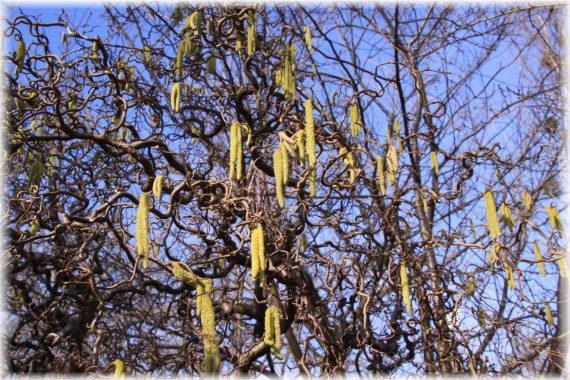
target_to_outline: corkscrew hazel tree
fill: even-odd
[[[562,372],[568,336],[564,321],[566,303],[565,204],[561,199],[563,147],[562,7],[551,4],[486,4],[474,6],[395,4],[357,4],[323,7],[316,4],[179,4],[107,4],[81,19],[68,11],[38,13],[25,5],[10,11],[4,27],[4,118],[6,127],[5,288],[7,370],[17,374],[80,374],[93,377],[111,374],[113,361],[119,357],[134,376],[202,376],[209,372],[225,376],[309,377],[468,374],[478,377],[517,373],[532,377]],[[147,242],[155,255],[140,257],[147,269],[135,265]]]

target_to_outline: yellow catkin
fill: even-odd
[[[215,311],[211,299],[212,285],[212,280],[207,278],[199,278],[191,271],[186,270],[181,267],[180,263],[172,263],[174,277],[181,281],[196,288],[197,292],[197,309],[196,314],[200,319],[203,331],[204,347],[204,371],[208,374],[213,374],[219,372],[221,361],[219,351],[219,346],[215,329]]]
[[[560,216],[558,210],[554,207],[549,206],[545,206],[547,213],[549,218],[550,224],[552,228],[562,230],[562,224]]]
[[[305,42],[310,53],[311,50],[312,51],[311,32],[310,27],[307,25],[304,26],[305,34]]]
[[[148,267],[148,263],[150,247],[149,240],[149,221],[150,199],[149,193],[141,193],[139,201],[139,205],[137,214],[136,225],[136,239],[138,250],[138,256],[143,257],[143,267],[146,268]]]
[[[204,286],[204,291],[202,295],[200,320],[202,324],[204,343],[204,351],[205,355],[204,360],[204,371],[208,374],[213,374],[219,371],[221,360],[219,352],[219,346],[215,329],[215,311],[212,303],[210,294],[212,289],[212,279],[200,279],[200,283]]]
[[[392,187],[395,183],[395,175],[398,170],[398,159],[396,149],[393,145],[390,144],[387,153],[386,157],[387,169],[387,178],[389,182]]]
[[[305,130],[306,150],[308,161],[310,190],[311,196],[316,196],[316,147],[315,128],[314,123],[313,108],[313,104],[311,99],[307,99],[305,103],[306,125]]]
[[[382,195],[386,195],[385,177],[384,170],[384,164],[382,156],[378,155],[376,158],[377,169],[377,173],[380,191]]]
[[[360,113],[359,112],[358,106],[356,103],[350,106],[350,112],[351,134],[353,138],[355,137],[360,133],[361,129]]]
[[[267,345],[271,346],[271,352],[279,359],[281,359],[281,356],[279,352],[282,346],[280,323],[279,309],[273,305],[266,309],[265,316],[265,321],[264,341]]]
[[[546,318],[548,325],[554,325],[554,322],[552,312],[549,306],[547,305],[544,306]]]
[[[516,284],[513,273],[513,270],[510,265],[506,264],[505,263],[505,267],[506,277],[509,288],[513,290],[516,289]]]
[[[25,42],[24,42],[22,37],[21,36],[18,42],[15,58],[16,65],[16,74],[20,73],[22,72],[26,54],[27,53],[26,48]]]
[[[491,237],[495,241],[497,237],[501,235],[501,229],[500,231],[499,221],[493,194],[491,190],[489,190],[484,194],[485,202],[487,219]]]
[[[181,82],[183,78],[183,59],[184,57],[185,45],[183,41],[178,48],[177,53],[175,65],[175,72],[178,77]]]
[[[236,159],[235,163],[236,167],[236,177],[239,181],[242,177],[243,173],[243,145],[242,140],[243,136],[241,124],[237,123],[236,128],[236,145],[237,143]]]
[[[285,147],[285,142],[281,141],[279,145],[279,149],[281,152],[282,161],[283,165],[283,185],[286,185],[291,175],[291,169],[289,157],[286,146]]]
[[[180,108],[180,83],[176,83],[172,85],[171,98],[171,106],[175,112],[178,112]]]
[[[555,253],[557,257],[557,261],[559,268],[560,272],[560,276],[563,278],[567,278],[568,269],[567,266],[566,261],[566,257],[562,251],[556,249]]]
[[[192,271],[186,270],[181,267],[180,263],[176,262],[172,263],[173,270],[173,274],[176,279],[185,283],[191,286],[195,286],[198,282],[198,278]]]
[[[275,340],[274,346],[276,350],[280,350],[282,346],[280,323],[280,321],[279,310],[273,305],[271,306],[272,312],[272,317],[274,328],[273,327],[274,335],[274,342]]]
[[[248,55],[250,56],[254,54],[256,50],[256,35],[255,28],[257,24],[257,15],[255,10],[251,10],[250,13],[248,31],[248,42],[247,40],[248,48]]]
[[[437,158],[437,153],[434,151],[433,150],[430,154],[432,168],[434,171],[436,176],[440,175],[439,174],[439,168]]]
[[[274,337],[275,335],[273,319],[273,315],[272,308],[274,306],[270,306],[272,307],[267,308],[265,314],[265,319],[264,342],[268,345],[273,346],[275,343]]]
[[[261,223],[259,223],[256,228],[257,234],[257,240],[256,238],[258,256],[257,254],[259,270],[259,274],[260,286],[264,287],[265,281],[266,262],[265,255],[265,243],[264,232],[263,227]]]
[[[125,378],[125,372],[124,365],[122,361],[118,359],[116,359],[113,363],[115,367],[114,375],[114,378],[118,378],[123,379]]]
[[[251,255],[251,262],[252,268],[251,268],[253,280],[257,280],[259,276],[260,271],[259,248],[259,233],[257,227],[251,231],[250,245]]]
[[[163,175],[158,175],[153,182],[153,187],[152,191],[153,193],[160,202],[162,195],[162,191]]]
[[[542,255],[537,241],[535,241],[533,245],[533,248],[535,256],[539,270],[539,274],[546,275],[546,273]]]
[[[407,309],[407,313],[411,313],[411,305],[410,290],[408,277],[404,263],[402,263],[404,262],[400,263],[400,277],[402,286],[402,290],[404,301],[405,306],[406,304]]]
[[[273,158],[275,178],[276,188],[276,194],[279,206],[279,207],[284,208],[285,206],[284,195],[283,174],[283,161],[281,149],[277,149],[274,154]]]
[[[236,163],[238,159],[238,134],[240,126],[238,122],[232,122],[230,128],[230,156],[229,179],[234,178],[236,170]]]
[[[511,231],[515,226],[516,228],[516,224],[513,218],[512,213],[509,207],[509,206],[504,203],[502,203],[501,208],[502,219],[506,226],[508,226]]]
[[[523,192],[522,195],[523,202],[525,205],[528,211],[531,211],[532,203],[532,199],[531,194],[527,192]]]

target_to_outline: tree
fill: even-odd
[[[9,370],[13,372],[122,372],[159,375],[246,374],[310,375],[562,373],[566,344],[562,304],[567,301],[562,196],[563,124],[561,6],[341,5],[324,8],[311,6],[152,4],[108,5],[83,18],[63,10],[56,21],[27,9],[11,9],[5,36],[12,46],[5,65],[7,143],[6,260]]]

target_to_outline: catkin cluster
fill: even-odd
[[[501,229],[500,231],[499,221],[493,194],[491,190],[489,190],[484,194],[485,202],[487,219],[492,240],[496,240],[501,234]]]
[[[181,31],[184,33],[184,38],[178,48],[174,70],[179,79],[182,80],[183,76],[183,58],[194,55],[201,55],[201,47],[199,38],[202,32],[202,18],[199,12],[195,11],[192,15],[187,16],[185,23]]]
[[[254,230],[251,233],[251,240],[250,244],[251,254],[252,270],[252,276],[255,282],[259,279],[261,287],[265,282],[265,272],[266,268],[265,257],[265,242],[264,233],[262,225],[259,222]]]
[[[200,319],[203,331],[204,347],[204,371],[208,374],[218,373],[221,361],[218,342],[215,329],[215,312],[210,295],[212,290],[212,280],[207,278],[201,278],[197,276],[191,271],[183,269],[178,262],[172,263],[173,269],[173,274],[175,278],[187,284],[196,288],[197,292],[197,309],[196,314]]]
[[[118,378],[123,379],[125,378],[125,372],[124,365],[122,361],[118,359],[116,359],[113,363],[115,367],[114,376],[114,378]]]
[[[296,146],[299,153],[299,159],[300,165],[304,168],[306,164],[305,162],[306,160],[305,146],[306,144],[305,134],[305,130],[303,129],[298,132],[296,143]]]
[[[522,195],[523,202],[525,205],[528,211],[531,211],[532,203],[532,199],[531,194],[527,192],[523,192]]]
[[[150,199],[149,193],[141,193],[139,200],[139,205],[137,213],[136,224],[136,239],[138,250],[138,256],[143,257],[143,267],[148,269],[148,263],[150,246],[149,241],[149,221]]]
[[[557,230],[562,230],[562,223],[558,210],[554,207],[549,206],[545,206],[549,219],[552,228],[559,229]]]
[[[308,174],[310,189],[311,196],[316,196],[316,146],[315,131],[312,100],[308,98],[305,102],[306,125],[305,130],[306,150],[308,161]]]
[[[153,182],[153,186],[152,191],[153,193],[160,202],[162,195],[162,189],[163,175],[158,175]]]
[[[389,144],[386,157],[387,171],[386,176],[391,186],[395,185],[395,175],[398,170],[398,159],[396,150],[395,145]]]
[[[354,103],[350,108],[350,117],[351,131],[351,135],[353,138],[359,135],[361,131],[361,121],[359,109],[357,103]]]
[[[174,83],[172,87],[171,94],[171,105],[172,109],[176,112],[179,112],[180,106],[181,90],[180,83]]]
[[[343,159],[344,162],[347,166],[349,170],[350,176],[350,181],[352,185],[355,182],[356,174],[354,163],[354,158],[352,152],[348,152],[346,148],[342,147],[339,151],[339,156],[344,156]]]
[[[403,262],[401,262],[400,265],[400,276],[404,301],[405,306],[406,305],[407,309],[407,313],[411,313],[411,303],[410,290],[408,277],[407,273],[406,268]]]
[[[539,270],[539,274],[546,275],[546,273],[542,255],[537,241],[535,241],[533,245],[533,249]]]
[[[229,173],[230,180],[235,176],[239,181],[242,177],[243,165],[243,155],[242,132],[242,127],[240,123],[234,121],[231,123],[230,132],[230,175]]]
[[[512,290],[516,289],[516,283],[513,272],[513,268],[509,264],[505,262],[504,264],[507,282],[508,282],[509,289],[513,289]]]
[[[296,90],[294,73],[295,63],[294,63],[297,52],[297,47],[294,45],[287,45],[285,49],[280,52],[283,58],[283,67],[276,72],[276,84],[282,89],[286,99],[291,101],[295,101],[296,97]]]
[[[376,158],[377,169],[377,173],[380,191],[382,195],[386,195],[385,175],[384,172],[384,161],[382,157],[383,156],[378,155]]]
[[[264,341],[267,345],[271,346],[271,352],[279,359],[281,359],[280,350],[282,346],[280,323],[279,310],[273,304],[270,307],[266,309],[265,318],[265,326]]]
[[[503,221],[508,228],[512,231],[515,226],[516,228],[516,224],[513,218],[511,210],[509,206],[502,202],[501,207],[501,212]]]

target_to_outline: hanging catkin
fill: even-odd
[[[160,202],[162,195],[162,189],[163,175],[158,175],[153,182],[153,187],[152,192]]]
[[[281,150],[277,149],[274,154],[273,159],[275,177],[276,189],[276,194],[279,206],[279,207],[283,208],[285,207],[284,194],[284,188],[283,181],[284,177],[283,168],[283,159]]]
[[[279,310],[273,304],[270,307],[266,309],[265,317],[265,321],[264,342],[271,346],[271,351],[277,358],[281,359],[281,356],[279,352],[282,346],[280,323]]]
[[[242,135],[241,127],[240,123],[234,121],[231,125],[230,130],[230,175],[229,173],[230,180],[235,177],[239,180],[242,176],[243,165],[242,167],[243,158]]]
[[[395,175],[398,170],[398,159],[396,150],[394,146],[390,143],[387,153],[386,157],[387,169],[387,178],[389,182],[392,187],[395,183]]]
[[[292,171],[289,158],[289,155],[284,141],[282,141],[279,145],[279,149],[281,150],[281,154],[283,165],[283,185],[286,185],[291,175],[291,171]]]
[[[351,134],[352,138],[357,137],[361,130],[361,126],[360,115],[358,105],[359,104],[355,103],[350,107],[350,118],[351,130]]]
[[[512,231],[515,226],[516,228],[516,224],[513,218],[512,213],[509,207],[509,206],[504,203],[502,203],[501,208],[501,212],[503,221],[508,228]]]
[[[172,264],[175,278],[187,284],[196,288],[197,292],[197,310],[196,314],[200,319],[203,331],[204,349],[204,359],[203,363],[206,374],[213,374],[219,372],[220,365],[221,361],[219,351],[219,346],[215,329],[215,311],[211,300],[212,284],[212,280],[207,278],[199,278],[191,271],[183,269],[180,264],[176,262]]]
[[[310,27],[307,25],[304,26],[305,32],[305,42],[307,46],[309,52],[313,51],[312,50],[311,33]]]
[[[150,248],[149,239],[149,221],[150,199],[149,193],[141,193],[139,200],[139,205],[137,213],[136,224],[136,239],[138,250],[138,256],[143,258],[143,269],[148,267],[149,252]]]
[[[558,210],[554,207],[549,206],[545,206],[549,219],[552,228],[562,230],[562,223]]]
[[[251,10],[249,15],[248,38],[248,56],[252,56],[255,53],[256,49],[256,34],[255,29],[257,25],[257,14],[255,10]]]
[[[533,248],[535,256],[539,270],[539,274],[546,275],[546,273],[542,255],[537,241],[535,241],[533,245]]]
[[[400,265],[400,278],[402,287],[402,291],[404,300],[404,304],[406,305],[407,309],[407,313],[411,313],[411,305],[410,290],[408,277],[407,273],[406,268],[403,262],[401,262]]]
[[[316,146],[315,131],[312,100],[308,98],[305,102],[306,125],[305,130],[306,150],[308,161],[308,168],[309,172],[308,175],[309,179],[310,189],[311,196],[316,196]]]
[[[544,306],[546,319],[547,320],[547,324],[552,326],[554,323],[552,312],[549,306],[547,305]]]
[[[522,195],[523,202],[525,205],[528,211],[531,211],[532,203],[532,199],[531,194],[527,192],[523,192]]]
[[[15,73],[17,74],[22,72],[25,58],[26,54],[27,54],[25,42],[23,40],[22,36],[20,36],[20,40],[18,42],[15,58],[16,65],[16,69]]]
[[[180,108],[180,83],[176,83],[172,85],[171,98],[171,106],[175,112],[178,112]]]
[[[437,158],[437,153],[434,151],[433,150],[430,154],[432,168],[434,171],[436,176],[439,176],[439,168]]]
[[[377,169],[377,173],[380,191],[382,195],[386,195],[385,177],[384,170],[384,164],[383,159],[381,155],[378,155],[376,158]]]
[[[490,233],[492,240],[496,240],[501,234],[499,223],[499,221],[493,194],[491,190],[489,190],[484,194],[487,219]]]
[[[252,230],[251,234],[250,251],[251,249],[252,276],[255,281],[260,280],[260,285],[263,286],[265,281],[265,271],[266,267],[265,260],[265,252],[264,233],[262,225],[259,223],[256,228]]]

